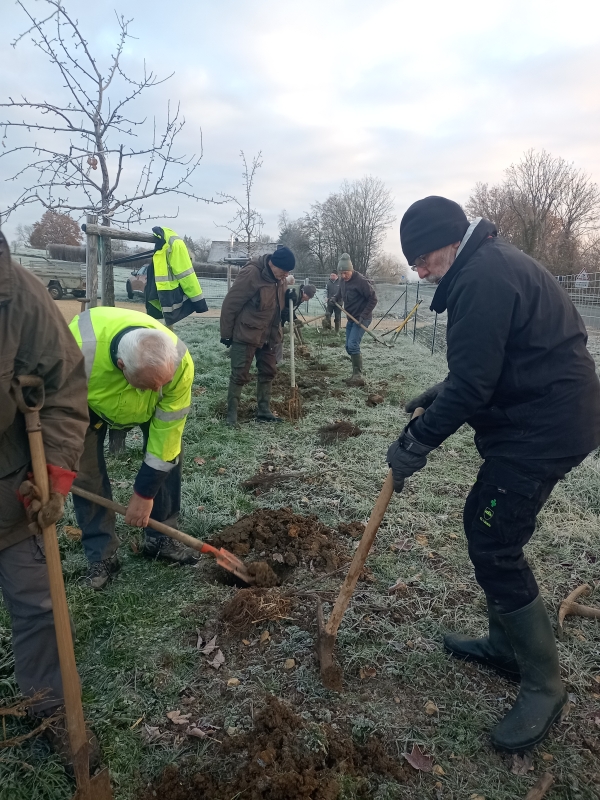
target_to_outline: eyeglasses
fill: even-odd
[[[416,258],[414,265],[410,266],[412,271],[416,271],[420,267],[426,266],[426,262],[429,254],[425,254]]]

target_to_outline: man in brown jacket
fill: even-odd
[[[275,252],[254,258],[245,265],[236,278],[222,305],[220,321],[221,342],[231,349],[231,372],[228,396],[227,424],[234,428],[237,424],[238,407],[243,387],[250,380],[249,371],[255,357],[258,375],[257,390],[257,422],[282,422],[281,418],[270,411],[270,400],[273,380],[276,373],[276,347],[282,339],[281,318],[287,284],[285,279],[295,266],[295,256],[288,247],[279,247]]]
[[[46,563],[37,521],[46,526],[58,520],[62,515],[64,500],[74,478],[88,425],[87,390],[83,356],[54,302],[37,278],[11,260],[6,238],[0,234],[0,587],[11,618],[16,680],[22,693],[28,697],[44,691],[46,696],[31,708],[35,715],[49,715],[64,702]],[[11,382],[16,376],[34,374],[44,378],[45,400],[40,413],[51,492],[50,502],[42,508],[30,506],[28,514],[18,498],[18,491],[31,469],[29,448],[23,415],[18,411],[11,390]]]

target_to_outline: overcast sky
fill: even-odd
[[[388,237],[387,250],[399,254],[398,221],[410,202],[429,194],[442,194],[464,203],[476,181],[494,183],[527,148],[544,149],[568,159],[600,181],[600,46],[597,0],[501,0],[491,5],[472,0],[409,2],[402,0],[231,0],[159,3],[148,0],[117,0],[113,8],[134,21],[123,62],[128,73],[140,75],[144,61],[162,76],[175,72],[169,82],[148,91],[133,110],[133,117],[165,120],[167,102],[179,103],[188,122],[177,143],[180,154],[197,152],[202,129],[205,156],[193,182],[197,193],[210,198],[218,192],[237,193],[242,189],[240,149],[250,157],[261,149],[264,163],[256,178],[255,203],[266,221],[265,232],[276,236],[280,210],[299,217],[315,201],[322,200],[343,182],[371,174],[381,178],[394,194],[397,219]],[[26,95],[29,100],[61,100],[61,81],[27,39],[13,49],[6,45],[28,26],[23,10],[8,0],[2,0],[3,46],[0,51],[0,97]],[[165,197],[148,205],[159,224],[179,207],[179,218],[167,224],[182,234],[220,239],[229,236],[221,227],[231,213],[227,208]],[[76,16],[101,66],[108,65],[118,29],[108,4],[65,0],[66,7]],[[31,206],[10,218],[4,229],[11,240],[17,223],[33,223],[43,211]],[[19,185],[0,181],[0,210],[15,198]],[[27,132],[7,132],[6,147],[26,142]],[[18,161],[0,158],[0,177],[7,178]],[[39,17],[47,13],[43,1],[23,0]]]

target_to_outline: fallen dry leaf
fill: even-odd
[[[195,457],[193,462],[200,466],[204,465],[206,462],[204,458],[199,457]]]
[[[544,752],[545,753],[541,753],[541,757],[543,761],[548,762],[550,762],[554,760],[554,756],[552,754]]]
[[[260,644],[265,643],[271,638],[270,634],[268,630],[264,630],[261,635],[259,639]]]
[[[424,547],[428,545],[428,537],[423,534],[416,534],[415,536],[415,540],[419,545]]]
[[[272,557],[272,560],[278,563],[284,563],[284,557],[282,554],[278,553],[273,553],[271,557]]]
[[[201,386],[197,386],[193,388],[193,393],[196,397],[197,396],[201,395],[206,392],[206,387]]]
[[[377,672],[376,668],[367,666],[368,667],[361,667],[359,671],[360,678],[363,680],[372,678],[376,676]]]
[[[148,743],[154,742],[162,736],[162,734],[159,727],[155,727],[145,724],[141,730],[142,736],[144,740]]]
[[[240,680],[236,678],[230,678],[227,682],[227,686],[235,687],[240,685]]]
[[[431,716],[437,713],[439,713],[439,709],[436,704],[432,701],[428,701],[425,705],[425,711],[427,715]]]
[[[176,725],[180,725],[189,724],[189,722],[191,715],[190,713],[185,714],[181,714],[180,710],[178,709],[166,713],[167,718]]]
[[[246,646],[250,646],[251,643],[250,640],[246,639],[242,639],[242,643]]]
[[[412,542],[407,539],[398,539],[393,542],[390,546],[390,550],[395,552],[399,552],[410,551],[412,548]]]
[[[185,732],[190,736],[198,738],[205,738],[209,735],[200,728],[196,727],[191,727]]]
[[[470,796],[470,800],[486,800],[485,796],[480,794],[473,794]]]
[[[291,658],[287,658],[284,664],[284,669],[289,670],[294,668],[296,664],[295,659]]]
[[[406,583],[399,579],[398,579],[395,584],[388,588],[388,594],[407,594],[408,590],[408,587]]]
[[[222,475],[223,475],[226,473],[226,469],[222,467],[218,469],[217,474]]]
[[[225,661],[225,657],[220,649],[218,649],[213,659],[208,662],[209,666],[210,666],[218,670],[222,665]]]
[[[433,768],[433,773],[439,776],[444,776],[445,772],[443,768],[439,765],[435,765]]]
[[[394,698],[393,699],[396,704],[400,704],[401,702],[401,698],[398,696],[394,696]]]
[[[515,755],[514,754],[512,766],[510,769],[513,775],[525,775],[533,770],[533,756],[529,753],[524,753],[523,756]]]
[[[198,738],[206,738],[220,729],[219,727],[206,723],[197,723],[199,724],[189,726],[186,732],[188,736],[189,735]]]
[[[81,540],[82,534],[82,530],[76,526],[65,525],[63,527],[63,531],[66,536],[73,541],[77,541]]]
[[[429,773],[433,771],[433,767],[434,761],[433,757],[427,755],[422,752],[418,745],[414,744],[410,754],[406,753],[405,752],[404,757],[412,767],[419,771],[421,771]]]
[[[213,651],[217,649],[216,640],[217,636],[215,636],[202,647],[200,647],[201,641],[201,636],[199,640],[198,648],[202,654],[206,655],[210,655]]]

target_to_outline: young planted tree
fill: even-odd
[[[107,64],[102,65],[93,52],[79,22],[68,13],[61,0],[44,0],[50,13],[42,19],[35,17],[22,0],[17,1],[29,20],[29,27],[12,43],[14,47],[27,38],[46,56],[58,79],[51,97],[32,98],[29,94],[0,103],[0,107],[8,110],[8,118],[1,120],[0,124],[12,138],[0,157],[16,163],[11,179],[19,188],[16,199],[4,212],[5,219],[17,208],[37,202],[51,212],[69,213],[80,218],[87,214],[98,215],[103,225],[121,224],[125,226],[156,218],[145,211],[145,203],[151,198],[172,194],[196,200],[205,200],[195,193],[191,181],[203,155],[200,137],[200,154],[186,155],[177,153],[175,141],[186,123],[178,108],[167,107],[166,122],[161,126],[156,119],[136,118],[133,106],[140,97],[172,76],[160,79],[145,67],[139,77],[132,76],[124,63],[124,49],[131,36],[129,28],[132,21],[116,15],[118,29],[114,50]],[[104,305],[114,305],[112,265],[104,269]],[[105,260],[110,262],[110,241],[108,237],[104,243]]]
[[[233,195],[222,193],[218,193],[224,202],[233,203],[236,209],[233,217],[224,227],[232,234],[243,241],[247,249],[247,255],[250,260],[256,251],[259,243],[264,222],[262,217],[258,210],[252,207],[252,193],[256,173],[262,165],[262,155],[261,151],[254,157],[249,166],[243,149],[240,153],[243,165],[242,179],[244,188],[241,199]]]

